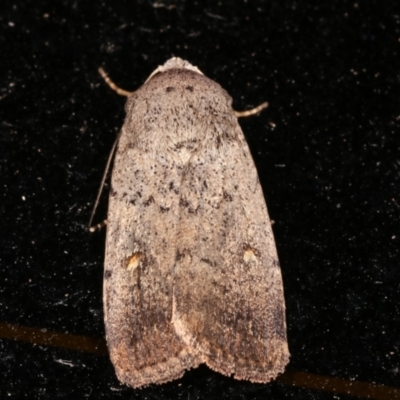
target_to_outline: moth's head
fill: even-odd
[[[204,74],[196,67],[190,64],[189,62],[178,57],[174,57],[170,59],[169,59],[166,63],[158,67],[148,78],[145,83],[149,81],[152,77],[159,73],[165,72],[166,71],[170,69],[184,69],[188,70],[193,71],[202,75]]]

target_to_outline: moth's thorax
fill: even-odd
[[[134,136],[127,139],[144,150],[166,152],[172,152],[184,162],[195,152],[203,146],[214,145],[234,132],[233,126],[238,123],[232,112],[230,96],[216,83],[201,74],[185,69],[172,69],[157,74],[130,96],[126,105],[127,116],[125,123],[128,131],[133,132]]]

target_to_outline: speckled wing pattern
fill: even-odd
[[[267,382],[283,370],[289,358],[286,336],[285,313],[282,280],[271,227],[262,191],[248,147],[231,106],[231,99],[221,87],[197,71],[182,65],[180,59],[171,59],[168,67],[155,74],[138,90],[130,96],[126,106],[127,115],[115,159],[109,205],[104,280],[104,307],[107,341],[112,361],[120,381],[133,387],[169,381],[180,377],[185,371],[202,363],[223,374],[258,382]]]

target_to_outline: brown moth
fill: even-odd
[[[232,99],[218,84],[203,75],[196,67],[178,58],[172,58],[153,72],[144,85],[132,94],[119,89],[105,76],[106,81],[121,94],[129,95],[126,105],[126,117],[116,151],[110,190],[104,278],[104,309],[107,344],[119,381],[136,388],[155,383],[160,384],[181,377],[185,371],[202,363],[223,374],[255,382],[268,382],[282,372],[289,359],[286,331],[284,294],[279,263],[270,222],[262,190],[248,146],[231,105]]]

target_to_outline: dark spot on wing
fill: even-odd
[[[183,207],[187,207],[189,206],[189,202],[186,200],[182,198],[180,198],[179,203],[180,206]]]
[[[151,196],[145,201],[144,201],[143,205],[147,207],[148,206],[153,203],[154,203],[154,199],[153,196]]]
[[[201,258],[201,261],[211,266],[215,266],[216,264],[217,263],[213,262],[210,260],[206,258]]]
[[[233,199],[232,194],[231,196],[228,192],[224,191],[223,192],[223,196],[224,200],[229,201],[227,202],[231,202]]]

